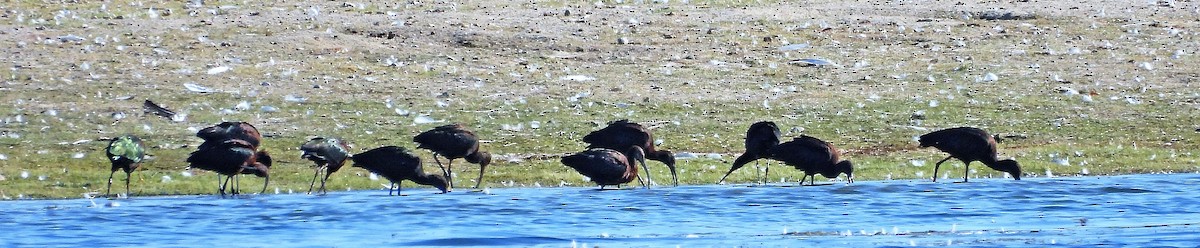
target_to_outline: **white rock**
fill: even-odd
[[[225,66],[220,66],[216,67],[208,69],[206,73],[210,75],[213,75],[223,73],[228,71],[232,68]]]

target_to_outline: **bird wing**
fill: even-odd
[[[984,131],[978,128],[964,127],[936,131],[921,136],[919,141],[922,147],[933,146],[940,150],[951,154],[961,159],[974,160],[982,160],[988,157],[995,158],[996,146],[994,139]]]
[[[464,152],[461,154],[442,154],[449,156],[457,155],[462,156],[473,153],[478,149],[478,137],[472,132],[465,129],[460,125],[445,125],[419,134],[412,139],[419,144],[419,148],[423,148],[441,152],[459,151]]]
[[[628,162],[623,154],[614,150],[601,148],[599,149],[591,149],[576,154],[565,156],[560,160],[563,164],[574,169],[581,174],[590,178],[597,183],[607,185],[623,183],[629,182],[625,180],[628,170]]]
[[[106,152],[110,160],[116,160],[123,158],[130,160],[136,163],[141,162],[145,154],[142,141],[136,137],[128,135],[119,137],[112,140],[106,150]]]
[[[584,142],[589,144],[588,148],[606,148],[618,150],[622,150],[627,149],[632,146],[637,146],[647,151],[654,151],[653,136],[651,131],[640,125],[626,120],[618,120],[603,128],[590,133],[583,138]]]
[[[747,130],[745,142],[746,153],[751,153],[760,156],[766,156],[770,148],[780,143],[781,132],[773,122],[763,121],[752,124],[750,128]]]
[[[384,146],[356,154],[350,157],[356,167],[360,167],[393,181],[398,181],[403,180],[409,176],[415,176],[417,171],[421,171],[421,163],[420,158],[412,154],[406,148],[395,146]]]
[[[318,163],[329,162],[340,162],[346,160],[349,156],[349,148],[344,140],[335,138],[325,138],[317,137],[301,145],[302,157]]]
[[[778,145],[770,149],[772,158],[776,160],[782,161],[799,169],[806,171],[816,172],[816,166],[824,164],[830,164],[835,157],[832,150],[825,142],[815,138],[807,136],[803,136]]]

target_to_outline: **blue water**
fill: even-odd
[[[1200,243],[1200,174],[1060,178],[1033,178],[1021,181],[997,179],[961,183],[918,181],[864,181],[849,185],[797,186],[793,184],[755,185],[711,185],[599,191],[595,188],[518,188],[471,192],[464,189],[441,195],[427,189],[405,189],[406,196],[387,196],[385,190],[334,192],[324,196],[303,195],[255,195],[223,200],[216,196],[141,197],[130,199],[89,199],[14,201],[0,202],[0,247],[86,246],[114,246],[133,245],[203,247],[215,244],[240,247],[285,246],[343,247],[388,246],[468,246],[472,245],[644,247],[691,246],[800,246],[823,245],[848,246],[1023,246],[1048,244],[1138,246],[1195,246]]]

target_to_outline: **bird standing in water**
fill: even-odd
[[[847,181],[853,183],[853,166],[851,162],[840,158],[840,152],[831,144],[822,140],[806,135],[802,135],[792,140],[775,146],[770,149],[770,154],[771,158],[793,166],[799,170],[804,171],[805,175],[800,182],[802,186],[805,178],[812,178],[809,185],[815,185],[815,175],[820,174],[827,178],[835,178],[844,172],[847,176]]]
[[[919,141],[921,147],[934,147],[950,155],[935,165],[933,181],[936,182],[941,164],[952,158],[956,158],[964,163],[964,182],[968,182],[969,170],[969,163],[978,161],[995,170],[1008,173],[1016,180],[1020,180],[1021,174],[1021,169],[1018,162],[1011,159],[997,160],[997,144],[995,138],[982,129],[970,127],[959,127],[936,131],[920,136]]]
[[[605,148],[620,151],[626,151],[632,146],[636,146],[643,150],[646,159],[663,162],[669,169],[673,179],[673,185],[678,186],[678,179],[675,164],[675,158],[672,152],[665,150],[659,150],[655,148],[653,135],[651,130],[637,123],[631,122],[625,119],[611,122],[604,128],[594,131],[583,137],[582,141],[589,144],[587,148]],[[651,179],[648,168],[646,174],[647,180]]]
[[[321,171],[325,171],[325,176],[321,181],[321,185],[317,192],[322,194],[327,192],[325,185],[331,174],[339,170],[350,156],[349,151],[349,147],[344,140],[336,138],[329,138],[317,137],[301,145],[300,150],[303,152],[301,158],[310,160],[314,162],[315,171],[310,187],[309,192],[311,194],[317,178]]]
[[[130,196],[130,181],[131,173],[139,167],[144,158],[145,154],[144,145],[142,141],[139,137],[132,135],[124,135],[111,140],[106,149],[106,154],[111,163],[111,171],[106,192],[106,195],[111,195],[111,187],[113,175],[117,170],[122,170],[127,174],[126,183],[126,197]]]
[[[187,159],[190,167],[218,172],[219,191],[223,197],[230,180],[240,174],[252,174],[265,178],[263,189],[260,193],[264,193],[269,181],[269,169],[272,163],[271,156],[266,151],[258,149],[262,139],[260,132],[251,124],[244,122],[225,122],[201,130],[195,135],[205,140]],[[239,194],[236,180],[231,194]],[[220,175],[228,176],[224,182],[220,182]]]
[[[745,146],[746,150],[743,154],[736,158],[729,171],[721,179],[718,183],[723,183],[725,179],[734,171],[742,167],[749,162],[754,161],[757,168],[758,159],[770,159],[770,149],[780,143],[781,133],[778,127],[775,123],[768,121],[762,121],[753,124],[747,129],[745,140]],[[763,175],[764,179],[769,171],[769,165]],[[761,177],[759,181],[764,181]]]
[[[453,186],[451,175],[452,170],[451,167],[454,159],[462,158],[471,163],[479,164],[481,168],[477,178],[475,188],[477,188],[481,185],[483,176],[486,168],[491,162],[491,154],[481,150],[479,144],[479,140],[475,133],[467,129],[462,124],[451,124],[437,127],[419,134],[412,139],[417,143],[419,149],[427,149],[434,153],[434,159],[442,169],[446,179],[451,180],[451,189]],[[450,160],[444,167],[438,158],[439,155],[445,157]]]
[[[396,184],[400,183],[404,180],[410,180],[419,184],[433,186],[445,193],[449,191],[450,185],[448,179],[440,174],[426,174],[422,168],[420,158],[410,153],[405,148],[394,146],[385,146],[354,155],[350,158],[353,162],[353,167],[359,167],[386,178],[393,183],[389,188],[389,195],[392,195],[392,190]]]
[[[627,152],[623,153],[616,150],[604,148],[593,148],[576,154],[565,156],[561,158],[561,163],[574,169],[581,174],[588,177],[592,181],[600,185],[602,190],[607,185],[615,185],[619,187],[622,184],[628,183],[636,179],[640,179],[636,163],[640,162],[645,169],[645,164],[644,153],[640,147],[635,146],[631,146]],[[648,187],[649,186],[646,182],[642,181],[643,186]]]

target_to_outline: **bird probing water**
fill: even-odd
[[[450,124],[437,127],[433,129],[423,132],[414,137],[413,141],[418,143],[418,149],[427,149],[434,153],[433,157],[437,163],[441,168],[446,179],[451,180],[451,188],[453,187],[451,166],[454,159],[462,158],[471,163],[479,164],[481,168],[474,187],[477,188],[481,185],[483,176],[487,166],[491,163],[491,154],[480,149],[478,137],[464,126],[460,124]],[[444,167],[440,162],[439,155],[450,159]]]
[[[392,184],[389,188],[389,195],[392,195],[392,190],[396,184],[401,184],[403,180],[410,180],[419,184],[433,186],[440,190],[443,193],[449,192],[450,188],[449,180],[441,174],[426,174],[422,168],[420,158],[408,152],[405,148],[394,146],[384,146],[361,153],[352,156],[353,166],[362,168],[388,179]],[[396,189],[397,195],[401,189]]]
[[[327,193],[325,185],[331,174],[339,170],[350,156],[349,151],[350,148],[344,140],[336,138],[328,138],[318,137],[310,140],[299,147],[302,152],[301,158],[310,160],[314,162],[314,175],[308,193],[312,193],[317,177],[322,171],[325,171],[325,175],[321,181],[321,185],[317,192],[321,194]]]
[[[728,176],[734,171],[754,160],[756,168],[758,164],[757,159],[770,159],[770,149],[780,143],[781,133],[778,127],[774,122],[766,121],[761,121],[753,124],[747,129],[745,140],[745,147],[746,151],[743,154],[736,158],[729,171],[720,179],[719,183],[723,183]],[[759,177],[762,182],[769,172],[769,165],[765,171],[763,177]]]
[[[618,188],[622,184],[628,183],[636,179],[640,181],[644,187],[649,188],[648,183],[640,179],[636,163],[640,162],[643,168],[646,168],[644,151],[640,147],[632,146],[627,151],[623,153],[616,150],[605,148],[593,148],[575,154],[562,157],[560,161],[563,164],[574,169],[581,174],[588,177],[592,181],[598,184],[603,190],[606,185],[616,185]]]
[[[106,149],[106,155],[112,165],[110,175],[108,179],[108,186],[106,191],[106,195],[111,195],[111,187],[113,175],[117,170],[122,170],[127,174],[126,183],[126,197],[130,196],[130,181],[131,173],[139,167],[145,156],[144,144],[139,137],[132,135],[125,135],[111,139]]]
[[[587,148],[605,148],[620,151],[626,151],[632,146],[638,147],[644,151],[645,159],[659,161],[665,164],[669,169],[673,179],[673,185],[678,187],[678,179],[676,171],[676,163],[674,155],[671,151],[665,150],[659,150],[655,148],[654,139],[651,130],[637,123],[623,119],[608,123],[607,127],[594,131],[583,137],[582,141],[589,144]],[[651,179],[649,170],[647,168],[646,173],[647,180]]]
[[[245,122],[224,122],[201,130],[195,135],[205,140],[187,159],[190,167],[217,172],[218,174],[219,192],[223,197],[230,180],[240,174],[251,174],[265,178],[263,187],[259,194],[264,193],[269,182],[269,170],[273,160],[267,151],[258,149],[262,139],[262,134],[252,125]],[[233,187],[232,194],[239,194],[237,181]],[[220,175],[228,176],[224,182],[220,182]]]
[[[978,161],[995,170],[1008,173],[1016,180],[1020,180],[1021,170],[1019,163],[1013,159],[997,160],[997,144],[995,138],[982,129],[970,127],[959,127],[936,131],[920,136],[919,141],[921,147],[934,147],[950,155],[946,158],[936,163],[932,181],[936,182],[941,164],[952,158],[956,158],[964,163],[964,182],[968,181],[969,171],[969,163]]]
[[[841,159],[841,153],[832,144],[810,136],[802,135],[788,142],[780,143],[780,131],[775,123],[767,121],[754,123],[747,131],[746,140],[746,152],[736,159],[730,169],[719,182],[723,182],[732,172],[757,159],[770,159],[780,161],[804,172],[805,176],[800,179],[801,186],[806,179],[811,177],[810,185],[815,185],[815,175],[820,174],[827,178],[835,178],[844,172],[847,176],[847,182],[853,183],[853,165],[850,161]]]

